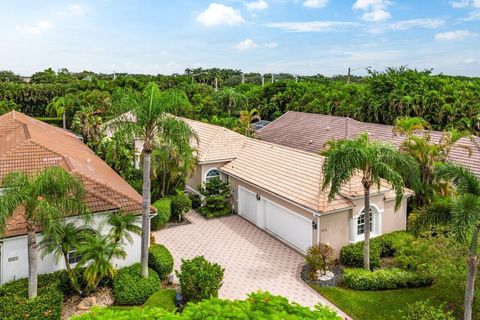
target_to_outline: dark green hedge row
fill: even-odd
[[[434,283],[434,279],[429,275],[404,270],[396,268],[392,268],[388,269],[381,269],[372,271],[361,269],[345,269],[343,275],[343,282],[346,287],[356,290],[372,290],[370,291],[402,288],[411,288],[428,286]]]
[[[160,229],[170,221],[172,209],[171,208],[171,203],[170,199],[166,198],[162,198],[164,199],[157,200],[153,205],[157,210],[157,215],[152,218],[151,223],[151,229],[154,230],[158,230]]]

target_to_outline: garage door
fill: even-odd
[[[265,219],[266,217],[265,225],[266,229],[281,238],[295,247],[305,252],[312,243],[312,221],[270,201],[266,200],[265,207]]]
[[[239,214],[244,217],[256,224],[257,222],[257,203],[256,194],[246,189],[240,187],[239,190]]]

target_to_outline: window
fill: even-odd
[[[75,250],[74,251],[70,251],[68,254],[68,258],[69,264],[75,264],[79,262],[81,260],[82,256]]]
[[[205,178],[205,182],[208,182],[210,179],[215,178],[220,178],[220,171],[217,169],[211,169],[206,173]]]
[[[365,232],[365,215],[363,210],[362,213],[358,216],[357,221],[357,235],[363,235]],[[373,229],[373,217],[374,213],[370,208],[370,230],[372,233]]]

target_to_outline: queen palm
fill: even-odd
[[[478,263],[478,245],[480,233],[480,179],[473,174],[467,169],[461,166],[449,163],[444,164],[438,164],[435,168],[435,174],[438,178],[451,180],[456,188],[456,194],[450,197],[442,198],[438,198],[430,204],[421,208],[415,212],[412,218],[412,224],[415,231],[426,230],[436,225],[446,226],[453,235],[455,239],[463,243],[468,244],[469,250],[469,254],[467,262],[467,279],[464,300],[464,319],[468,320],[472,319],[472,310],[474,295],[475,281]]]
[[[132,213],[125,213],[127,214],[119,213],[113,213],[109,215],[107,222],[111,227],[109,234],[113,242],[117,243],[121,243],[125,240],[132,244],[133,241],[132,234],[141,235],[142,229],[136,224],[137,216]]]
[[[7,220],[12,217],[17,210],[24,210],[26,222],[28,250],[28,298],[34,298],[37,294],[37,281],[38,253],[36,233],[41,228],[44,234],[54,233],[58,226],[66,216],[85,214],[89,211],[82,202],[84,191],[81,181],[61,168],[56,166],[47,168],[35,175],[29,175],[23,172],[11,172],[4,177],[2,183],[4,192],[0,199],[0,233],[5,232]]]
[[[141,254],[142,274],[143,278],[148,276],[148,253],[150,222],[149,218],[151,199],[151,154],[155,145],[155,140],[159,137],[164,140],[171,139],[166,136],[171,135],[180,130],[187,130],[188,125],[181,120],[171,115],[180,108],[190,104],[185,94],[178,91],[173,90],[161,92],[155,83],[150,83],[140,95],[130,94],[126,94],[118,101],[116,101],[116,108],[123,110],[130,110],[132,118],[120,116],[117,121],[113,121],[111,125],[115,127],[119,126],[137,138],[142,138],[144,142],[142,151],[143,159],[142,214],[142,237]]]
[[[370,141],[367,133],[364,133],[359,136],[350,140],[345,140],[331,141],[327,143],[326,149],[323,153],[326,157],[323,166],[323,174],[324,178],[322,188],[324,190],[329,189],[328,199],[331,200],[341,191],[341,187],[351,179],[356,173],[361,173],[364,193],[365,236],[364,247],[364,268],[370,271],[370,189],[376,185],[379,189],[382,179],[387,180],[392,186],[395,192],[395,210],[398,209],[404,196],[404,180],[401,173],[409,172],[413,180],[418,174],[418,166],[414,160],[409,156],[401,153],[392,145],[375,141]]]

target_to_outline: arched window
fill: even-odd
[[[357,235],[363,235],[365,232],[365,216],[364,209],[361,214],[358,216],[357,221]],[[373,229],[374,213],[372,209],[370,209],[370,230],[372,233]]]
[[[205,178],[205,182],[207,183],[210,179],[215,178],[220,178],[220,171],[217,169],[211,169],[206,173]]]

